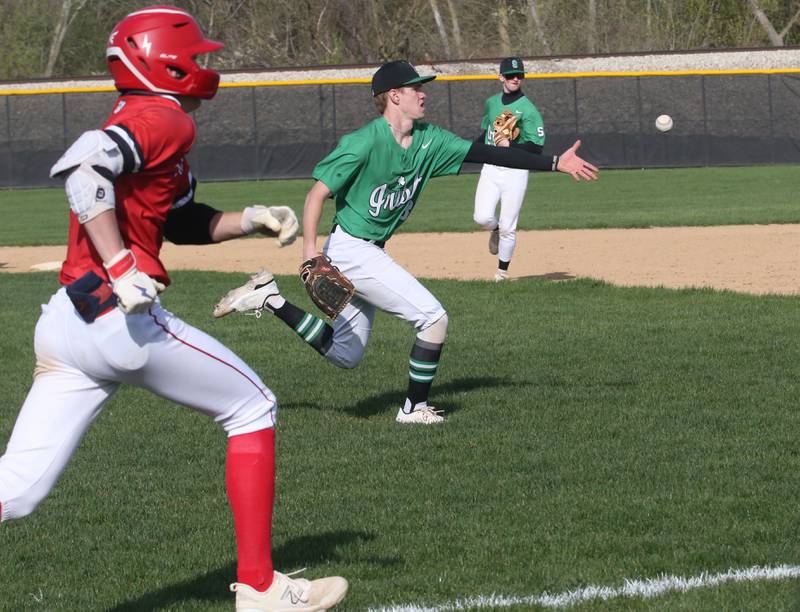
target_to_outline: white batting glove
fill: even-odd
[[[296,214],[289,206],[273,206],[267,207],[260,205],[255,205],[244,208],[241,220],[242,230],[247,234],[257,232],[276,237],[279,247],[283,247],[293,243],[297,236],[299,229],[299,224]]]
[[[123,249],[108,262],[103,264],[107,271],[111,280],[112,288],[118,299],[118,307],[127,314],[136,314],[146,312],[152,304],[160,292],[164,291],[165,285],[153,279],[136,268],[136,261],[132,252],[127,249]]]

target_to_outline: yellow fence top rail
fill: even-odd
[[[648,77],[657,76],[697,76],[742,75],[800,74],[800,68],[788,68],[784,69],[737,69],[703,70],[626,71],[622,72],[607,71],[556,73],[538,73],[526,74],[526,79],[600,78]],[[370,84],[371,78],[324,78],[322,79],[290,80],[271,80],[220,82],[220,88],[270,87],[349,84]],[[0,84],[0,96],[10,96],[79,93],[99,93],[116,91],[113,86],[45,88],[35,89],[13,88],[4,88]],[[464,81],[495,80],[498,75],[437,75],[438,81]]]

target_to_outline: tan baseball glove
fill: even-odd
[[[496,145],[501,141],[505,139],[512,141],[518,137],[520,131],[516,124],[518,120],[517,115],[506,109],[497,116],[493,122],[494,134],[494,144]]]
[[[302,263],[299,271],[300,277],[310,297],[320,310],[332,319],[336,317],[350,301],[355,292],[352,282],[342,274],[326,255],[321,254]]]

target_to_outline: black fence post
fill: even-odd
[[[62,92],[61,96],[62,114],[62,137],[63,143],[62,150],[66,150],[68,144],[67,141],[67,125],[66,102],[66,94]]]
[[[708,112],[706,94],[706,79],[705,75],[701,75],[701,92],[703,121],[703,142],[704,162],[704,166],[709,166],[710,147],[708,129]]]
[[[637,102],[638,124],[638,165],[643,168],[644,158],[644,145],[643,114],[642,107],[641,84],[641,76],[636,76],[637,94]]]
[[[317,86],[318,90],[319,110],[319,133],[320,143],[325,143],[324,120],[324,99],[323,86],[324,85],[320,84]]]
[[[8,187],[14,187],[16,184],[14,178],[14,155],[11,128],[11,119],[10,96],[6,95],[5,98],[6,120],[6,129],[9,157],[9,182]]]
[[[774,114],[772,88],[773,75],[767,75],[768,95],[768,103],[770,138],[770,162],[775,164],[776,148],[776,144],[774,124]]]
[[[446,82],[447,87],[448,111],[448,126],[450,131],[453,131],[453,118],[452,103],[451,80]]]
[[[336,114],[336,95],[337,87],[335,83],[331,87],[332,99],[331,103],[332,107],[332,120],[333,136],[332,141],[335,142],[338,140],[338,132]]]
[[[579,123],[578,116],[578,107],[577,98],[578,100],[577,91],[577,79],[572,77],[573,93],[573,102],[574,114],[575,136],[579,135],[578,134]]]
[[[256,92],[256,87],[251,87],[251,102],[252,112],[253,134],[255,153],[254,151],[255,163],[255,169],[254,174],[256,179],[264,178],[261,171],[260,156],[260,143],[257,111]]]

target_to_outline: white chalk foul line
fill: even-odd
[[[692,589],[715,586],[729,582],[752,582],[770,580],[781,580],[800,577],[800,565],[782,565],[774,567],[753,566],[747,569],[731,569],[726,572],[714,574],[705,573],[692,577],[671,576],[667,575],[652,579],[640,580],[625,580],[621,587],[596,586],[592,585],[578,589],[555,594],[547,593],[523,597],[494,595],[473,597],[430,606],[413,604],[395,605],[378,608],[370,608],[369,612],[445,612],[478,609],[495,609],[523,605],[535,605],[551,608],[564,608],[595,600],[606,600],[622,597],[632,598],[636,597],[645,598],[657,597],[669,592],[685,592]]]

